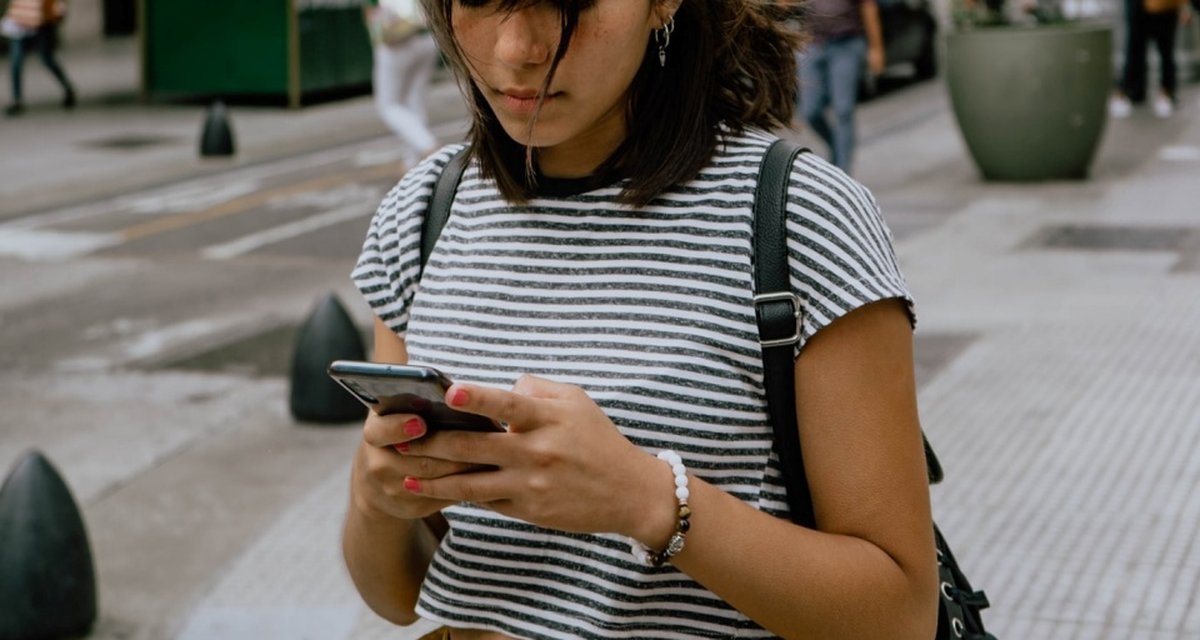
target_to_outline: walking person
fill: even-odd
[[[58,26],[67,14],[64,0],[10,0],[8,7],[0,23],[0,30],[9,40],[9,47],[12,102],[4,109],[7,116],[17,116],[24,112],[23,87],[22,76],[25,56],[29,50],[36,49],[44,65],[61,85],[64,95],[62,102],[63,107],[69,109],[75,107],[76,95],[71,82],[55,57],[58,40]]]
[[[380,204],[352,278],[374,312],[374,360],[434,366],[456,381],[444,395],[449,406],[503,423],[505,432],[444,431],[417,414],[368,415],[353,459],[342,547],[348,570],[364,601],[381,616],[403,626],[423,618],[444,626],[431,637],[464,640],[519,638],[787,638],[928,640],[937,625],[937,572],[912,361],[912,305],[881,213],[865,188],[816,155],[800,153],[786,170],[786,260],[798,302],[795,405],[769,408],[796,414],[817,526],[793,524],[772,442],[751,279],[752,209],[761,159],[791,118],[796,99],[795,38],[759,0],[425,0],[426,16],[472,107],[467,163],[439,238],[422,268],[421,231],[438,177],[464,145],[444,147],[409,171]]]
[[[427,124],[427,102],[431,81],[439,54],[435,41],[426,28],[417,0],[364,0],[364,9],[373,44],[373,96],[379,115],[398,138],[402,148],[402,158],[410,169],[436,149],[437,141]]]
[[[847,173],[852,170],[856,140],[855,112],[865,63],[867,72],[877,75],[883,72],[886,62],[879,11],[875,0],[809,0],[803,6],[803,25],[810,39],[805,49],[797,53],[800,70],[800,110],[805,121],[829,148],[832,162]],[[827,119],[826,110],[832,111],[833,124]]]
[[[1179,23],[1189,15],[1185,0],[1125,0],[1126,34],[1124,64],[1117,91],[1110,100],[1110,115],[1116,118],[1130,117],[1134,106],[1146,102],[1148,90],[1148,68],[1147,51],[1151,42],[1156,46],[1159,62],[1158,86],[1151,101],[1153,112],[1158,118],[1167,118],[1173,114],[1177,101],[1177,68],[1175,54],[1175,41]]]

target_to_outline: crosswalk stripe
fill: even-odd
[[[32,230],[32,229],[9,228],[0,230],[0,255],[30,260],[62,260],[81,256],[106,247],[118,244],[123,240],[118,234]]]
[[[204,258],[216,260],[227,259],[243,255],[267,245],[276,243],[327,227],[359,218],[365,219],[373,213],[373,207],[359,203],[328,211],[302,219],[247,235],[232,241],[210,246],[200,252]]]

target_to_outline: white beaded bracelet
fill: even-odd
[[[665,548],[661,551],[655,552],[636,540],[631,541],[630,553],[641,562],[650,566],[661,566],[684,549],[687,533],[690,528],[690,517],[691,513],[688,503],[689,494],[687,470],[678,454],[670,450],[664,450],[657,455],[658,459],[664,461],[671,467],[674,478],[675,494],[678,505],[678,509],[675,529]]]

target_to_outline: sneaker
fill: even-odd
[[[1173,114],[1174,108],[1174,102],[1170,97],[1162,93],[1156,95],[1153,104],[1153,110],[1156,116],[1160,118],[1168,118]]]
[[[24,107],[22,103],[19,102],[8,105],[5,109],[5,116],[11,117],[18,116],[24,112]]]
[[[1116,119],[1121,119],[1128,118],[1132,113],[1132,104],[1128,98],[1122,95],[1118,94],[1111,97],[1109,103],[1109,112],[1110,116]]]

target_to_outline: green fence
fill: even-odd
[[[312,93],[370,87],[372,59],[369,39],[364,23],[359,0],[139,0],[142,47],[142,84],[144,96],[172,95],[232,97],[282,95],[293,108]]]

